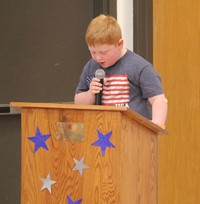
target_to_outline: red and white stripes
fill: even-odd
[[[129,93],[130,89],[127,75],[110,75],[112,76],[107,76],[104,78],[104,82],[102,100],[102,104],[105,105],[112,105],[121,104],[125,104],[129,102]]]

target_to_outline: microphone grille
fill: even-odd
[[[102,69],[97,69],[95,73],[95,78],[103,79],[105,76],[105,71]]]

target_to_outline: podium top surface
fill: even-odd
[[[158,134],[162,135],[166,135],[167,133],[168,132],[164,129],[158,126],[139,114],[127,107],[116,106],[112,106],[92,105],[82,105],[67,103],[43,103],[23,102],[12,102],[11,101],[10,106],[17,109],[26,108],[39,108],[58,109],[71,109],[75,110],[92,111],[109,111],[120,112],[127,115],[129,117],[141,124],[145,126]]]

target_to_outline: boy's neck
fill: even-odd
[[[127,48],[123,47],[122,51],[121,52],[121,57],[119,58],[121,58],[126,54],[127,50]]]

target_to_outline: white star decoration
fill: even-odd
[[[78,170],[81,176],[82,176],[83,169],[85,169],[90,168],[82,162],[84,162],[84,156],[80,161],[74,158],[73,159],[76,164],[77,165],[73,168],[73,172],[74,171]]]
[[[50,180],[50,173],[49,173],[46,178],[47,179],[41,178],[40,179],[43,183],[43,185],[41,189],[41,191],[45,189],[48,189],[51,194],[51,186],[57,182],[53,180]]]

